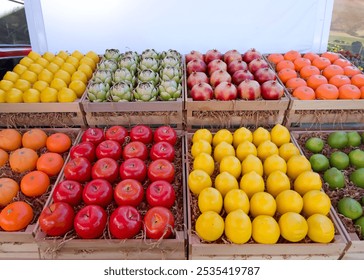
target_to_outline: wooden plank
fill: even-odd
[[[25,112],[31,113],[46,112],[81,112],[80,98],[77,101],[73,102],[61,103],[57,102],[45,103],[0,103],[0,112],[14,113]]]

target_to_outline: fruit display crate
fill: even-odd
[[[344,252],[348,245],[348,241],[342,228],[337,222],[335,217],[337,216],[332,207],[328,215],[335,227],[335,235],[333,240],[329,243],[325,244],[312,242],[308,237],[299,242],[295,243],[286,241],[281,236],[276,244],[259,244],[251,238],[245,244],[235,244],[228,240],[224,233],[217,241],[211,242],[203,241],[197,234],[195,230],[195,223],[199,213],[197,197],[187,188],[188,230],[188,249],[189,259],[242,259],[249,260],[264,259],[262,260],[270,259],[291,260],[296,259],[300,260],[307,259],[341,259]],[[188,180],[187,176],[192,168],[191,141],[193,134],[189,132],[186,138],[187,157],[186,158],[186,181]],[[218,165],[218,163],[215,163],[215,173]],[[214,181],[214,175],[210,178]]]
[[[96,239],[83,239],[78,237],[74,229],[65,234],[64,236],[56,237],[47,236],[41,229],[38,222],[35,239],[39,249],[41,259],[55,259],[59,260],[66,259],[113,259],[117,260],[124,259],[186,259],[187,234],[186,229],[187,220],[185,211],[186,199],[186,189],[183,172],[182,161],[185,156],[184,140],[183,139],[184,132],[180,130],[176,130],[177,134],[177,140],[173,165],[175,166],[175,177],[172,183],[175,189],[176,197],[176,201],[170,210],[173,214],[175,218],[175,225],[173,235],[167,239],[151,239],[147,238],[142,226],[141,232],[132,238],[128,239],[118,239],[113,237],[108,226],[109,220],[107,223],[102,236]],[[146,213],[149,207],[144,198],[140,205],[136,207],[142,216]],[[105,209],[108,215],[117,207],[114,199]],[[84,201],[81,204],[74,207],[76,214],[84,205]],[[45,207],[49,205],[53,202],[52,195],[50,195],[46,203]],[[130,140],[129,135],[124,142],[123,149]],[[120,181],[120,177],[112,184],[114,188]],[[142,184],[146,188],[150,181],[148,180]],[[63,172],[60,177],[60,181],[66,178]]]
[[[83,111],[81,109],[80,100],[75,102],[65,103],[10,103],[12,104],[4,103],[0,103],[0,127],[11,127],[15,128],[30,127],[78,127],[85,126],[86,124]]]
[[[364,195],[364,189],[356,186],[354,184],[350,179],[350,174],[354,171],[354,167],[348,166],[343,172],[345,184],[343,188],[335,189],[331,189],[327,183],[323,184],[324,191],[330,196],[336,214],[335,218],[337,219],[338,224],[342,227],[345,237],[348,241],[348,246],[342,259],[362,259],[364,252],[364,242],[360,237],[360,228],[355,226],[353,221],[338,212],[338,201],[344,197],[352,197],[359,202]],[[325,131],[296,131],[292,132],[293,139],[306,157],[308,158],[314,154],[305,147],[305,142],[312,137],[317,137],[325,141],[324,147],[321,153],[327,157],[331,156],[331,153],[340,150],[331,148],[326,142],[329,134],[338,130],[329,130]],[[347,147],[342,150],[343,151],[348,154],[352,150],[356,148],[364,151],[364,143],[357,147]],[[356,132],[363,133],[363,130],[353,130]],[[351,130],[345,130],[341,132],[348,132]],[[322,172],[320,175],[323,176]]]
[[[59,176],[50,176],[50,181],[51,185],[45,193],[39,197],[28,197],[19,191],[18,195],[15,197],[14,201],[24,201],[33,207],[34,214],[33,221],[24,229],[20,231],[6,232],[0,228],[0,259],[39,259],[39,251],[38,246],[35,242],[35,237],[37,225],[37,220],[43,207],[45,204],[53,188],[59,182]],[[80,129],[74,128],[60,128],[56,129],[46,128],[41,129],[49,135],[56,132],[61,132],[68,135],[72,141],[72,143],[76,143],[80,134]],[[19,185],[21,178],[27,173],[16,173],[12,171],[8,162],[4,166],[0,167],[1,177],[4,178],[13,178]],[[69,153],[67,152],[62,155],[65,161],[67,160]],[[19,129],[18,131],[22,133],[26,132],[28,129]],[[45,148],[40,151],[40,155],[47,150]]]

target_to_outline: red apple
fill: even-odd
[[[249,100],[255,100],[259,98],[260,98],[261,94],[260,85],[257,81],[253,80],[246,80],[242,82],[241,82],[238,87],[238,97],[242,99]]]
[[[102,236],[107,223],[107,214],[105,210],[101,207],[97,205],[88,205],[79,210],[74,219],[74,228],[76,233],[80,238],[87,239],[96,239]]]
[[[145,144],[148,144],[152,142],[153,138],[153,133],[152,129],[148,126],[144,125],[137,125],[133,127],[130,132],[130,137],[131,141],[139,141]]]
[[[249,64],[251,61],[257,58],[262,58],[262,54],[254,49],[253,47],[252,49],[250,49],[243,54],[243,59],[245,62]]]
[[[143,182],[146,177],[147,173],[147,168],[145,163],[141,159],[135,158],[130,158],[121,163],[119,170],[120,176],[122,180],[129,179],[134,179],[140,181],[138,182]]]
[[[258,69],[254,74],[255,80],[259,82],[261,84],[267,81],[272,80],[276,80],[276,75],[274,71],[272,69],[268,68],[261,68],[263,69]]]
[[[81,184],[79,182],[71,180],[63,180],[56,185],[52,194],[52,198],[54,202],[65,202],[71,205],[72,206],[76,206],[80,204],[82,200],[82,194],[83,188]]]
[[[83,132],[81,141],[84,142],[92,142],[95,146],[95,147],[105,139],[104,133],[103,129],[99,128],[88,128]]]
[[[199,59],[194,59],[189,62],[188,62],[186,66],[187,74],[189,75],[194,72],[206,72],[207,68],[207,66],[206,64],[203,60]]]
[[[104,179],[112,183],[116,181],[118,177],[118,168],[119,168],[118,164],[115,159],[109,158],[102,158],[98,160],[97,160],[92,167],[92,169],[91,173],[92,179]]]
[[[124,147],[123,152],[123,158],[124,160],[132,158],[138,158],[144,161],[145,160],[148,158],[148,150],[147,146],[143,143],[139,141],[133,141],[131,142],[130,142]]]
[[[244,61],[240,60],[234,60],[228,64],[227,69],[228,73],[231,75],[233,75],[236,71],[241,70],[248,70],[248,66]]]
[[[134,179],[126,179],[124,180],[123,180],[117,184],[114,190],[114,199],[118,206],[127,205],[133,206],[136,207],[142,202],[144,195],[144,190],[142,184],[138,181]]]
[[[219,85],[220,83],[225,82],[231,82],[232,79],[230,75],[227,71],[223,70],[218,70],[214,72],[213,72],[211,76],[210,77],[210,83],[212,87],[215,87]]]
[[[152,147],[151,147],[149,155],[150,155],[150,159],[154,161],[154,160],[161,159],[165,159],[173,163],[175,155],[175,150],[173,146],[170,143],[163,141],[155,143]]]
[[[209,100],[213,98],[213,90],[210,84],[204,83],[200,83],[195,85],[194,85],[190,92],[190,96],[191,96],[193,100],[198,101],[204,101]]]
[[[91,142],[81,142],[76,145],[71,147],[70,152],[70,158],[73,159],[77,157],[83,157],[87,158],[90,162],[93,162],[96,158],[96,152],[95,145]]]
[[[204,58],[203,54],[197,51],[193,50],[191,52],[185,55],[185,57],[186,63],[187,63],[195,59],[199,59],[204,60]]]
[[[193,86],[200,83],[204,82],[205,83],[209,83],[209,79],[205,73],[203,72],[194,72],[190,74],[187,79],[187,83],[188,89],[192,89]]]
[[[223,101],[230,100],[235,100],[237,97],[237,89],[235,85],[229,82],[221,82],[214,90],[214,97],[218,100],[225,100]]]
[[[174,180],[175,173],[175,169],[173,165],[170,161],[163,159],[158,159],[156,160],[151,162],[148,167],[148,178],[153,182],[159,180],[164,180],[170,183]]]
[[[267,62],[262,58],[257,58],[253,60],[248,64],[248,68],[250,72],[254,74],[256,71],[262,68],[268,68],[269,66]]]
[[[223,61],[220,59],[214,59],[216,60],[212,60],[207,66],[207,70],[209,75],[211,76],[212,73],[218,70],[222,70],[226,71],[227,69],[227,64]]]
[[[144,217],[144,223],[145,227],[146,237],[152,239],[161,239],[161,238],[165,239],[170,237],[173,233],[174,225],[175,221],[172,213],[167,207],[156,206],[148,210]]]
[[[82,197],[85,204],[90,205],[98,205],[105,208],[106,207],[112,202],[113,198],[113,191],[112,186],[110,182],[104,179],[94,179],[87,183],[84,188],[83,191]]]
[[[205,55],[205,60],[206,64],[208,64],[212,61],[216,59],[222,59],[223,57],[222,53],[215,49],[210,49],[212,50],[208,50]]]
[[[112,126],[105,131],[105,138],[108,140],[113,140],[118,142],[122,145],[124,143],[125,139],[128,135],[128,131],[125,127],[117,125],[116,126]]]
[[[113,237],[120,239],[129,239],[133,237],[139,233],[142,227],[142,220],[141,216],[135,207],[129,206],[120,206],[114,210],[110,216],[109,223],[109,230]]]
[[[105,140],[99,144],[96,148],[96,155],[98,159],[104,158],[106,157],[111,158],[115,160],[119,160],[121,158],[122,152],[122,148],[119,142],[112,140]]]
[[[232,50],[230,50],[225,53],[223,57],[224,61],[229,65],[232,61],[237,60],[242,60],[242,56],[240,52],[234,49]]]
[[[280,99],[283,95],[284,94],[284,90],[283,86],[276,81],[266,81],[268,82],[264,82],[261,86],[261,95],[263,99],[272,100],[276,100]]]
[[[232,77],[232,80],[235,85],[239,85],[242,81],[247,80],[254,80],[254,76],[250,71],[246,70],[239,70],[235,72]]]
[[[149,205],[153,207],[156,206],[162,206],[167,208],[171,208],[174,205],[175,201],[175,191],[172,185],[169,183],[163,180],[159,180],[154,182],[153,182],[147,187],[146,194],[146,199]]]
[[[176,130],[169,126],[159,126],[154,132],[154,134],[153,139],[155,143],[158,142],[164,141],[170,143],[172,146],[176,144],[177,140],[177,135]]]
[[[88,159],[87,159],[83,157],[79,157],[77,158],[71,159],[65,164],[64,169],[64,175],[67,180],[71,180],[76,181],[82,183],[90,180],[91,176],[91,172],[92,168],[91,164]]]

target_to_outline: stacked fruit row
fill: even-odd
[[[102,102],[109,101],[113,102],[134,101],[148,101],[163,100],[161,101],[175,100],[182,96],[182,57],[177,51],[173,50],[164,51],[159,53],[152,49],[148,49],[139,54],[132,51],[121,53],[116,49],[107,49],[98,65],[96,70],[88,87],[88,99],[92,102]]]
[[[223,54],[219,51],[214,49],[208,51],[204,54],[197,51],[191,51],[186,57],[187,85],[190,97],[194,100],[208,100],[212,99],[223,100],[233,100],[237,99],[252,100],[261,99],[276,100],[281,98],[284,93],[283,87],[276,81],[276,74],[271,69],[261,53],[253,49],[251,49],[242,54],[236,50],[230,50]]]
[[[41,129],[32,129],[22,132],[12,129],[4,129],[0,131],[0,170],[2,175],[0,179],[0,230],[13,232],[25,229],[28,225],[36,222],[49,193],[50,187],[55,181],[63,166],[64,162],[72,143],[76,136],[71,132],[67,133],[61,132],[46,132]]]
[[[23,102],[28,103],[51,102],[72,102],[81,97],[85,90],[88,81],[91,77],[99,60],[98,55],[92,51],[88,51],[85,55],[78,51],[75,51],[71,54],[64,51],[54,54],[50,52],[46,52],[42,55],[32,50],[28,55],[21,59],[12,71],[7,71],[0,83],[0,103],[19,103]]]
[[[40,228],[49,236],[63,236],[74,229],[77,238],[94,239],[101,237],[123,239],[133,238],[143,233],[146,238],[155,239],[174,237],[175,225],[180,222],[176,212],[182,208],[178,185],[179,180],[175,167],[179,165],[176,152],[179,139],[176,132],[173,128],[165,126],[159,127],[153,131],[149,126],[139,125],[133,127],[130,132],[121,126],[113,126],[104,130],[100,128],[89,128],[83,132],[81,142],[71,148],[69,161],[65,164],[63,177],[52,193],[52,203],[42,210],[39,220]]]
[[[294,49],[283,54],[275,53],[267,55],[267,58],[273,65],[280,79],[292,94],[295,97],[300,100],[311,100],[318,99],[325,100],[348,99],[364,99],[364,74],[355,66],[349,61],[341,57],[339,53],[325,52],[320,55],[312,52],[301,54]]]
[[[305,156],[301,155],[297,147],[291,142],[289,130],[281,125],[276,125],[269,131],[261,126],[253,131],[243,127],[231,132],[225,129],[218,130],[214,135],[207,129],[199,129],[193,134],[189,148],[191,158],[190,171],[188,178],[188,185],[192,194],[191,198],[192,226],[201,239],[208,242],[219,242],[223,235],[231,242],[239,244],[250,242],[269,244],[289,242],[311,242],[328,243],[333,241],[335,232],[334,225],[328,215],[331,205],[330,198],[321,190],[322,182],[319,174],[312,171],[310,162]]]
[[[343,223],[349,232],[357,231],[360,237],[364,238],[364,218],[363,214],[364,194],[364,152],[363,141],[364,135],[354,131],[347,132],[345,131],[337,131],[333,132],[325,132],[298,135],[298,140],[302,146],[305,154],[310,160],[313,170],[320,173],[325,183],[324,187],[325,191],[330,197],[334,206],[342,219],[347,221]]]

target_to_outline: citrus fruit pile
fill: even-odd
[[[204,241],[211,242],[217,241],[224,235],[230,242],[238,244],[253,242],[264,244],[273,244],[283,242],[299,242],[308,238],[309,242],[330,243],[334,238],[335,231],[334,224],[328,216],[331,205],[329,197],[321,191],[322,181],[318,173],[314,172],[308,159],[300,153],[298,149],[291,141],[289,132],[286,127],[277,123],[271,130],[261,127],[251,130],[244,127],[239,128],[232,132],[226,129],[221,129],[213,134],[208,129],[199,129],[193,134],[189,148],[191,163],[189,167],[188,185],[191,193],[192,225],[200,238]]]
[[[363,215],[364,189],[364,150],[363,133],[356,131],[335,131],[331,132],[322,132],[302,133],[297,136],[297,140],[303,149],[304,153],[311,163],[312,169],[320,174],[325,183],[323,188],[330,198],[341,219],[349,232],[357,232],[359,236],[364,237],[364,219]]]
[[[7,71],[0,83],[0,103],[22,103],[57,102],[72,102],[81,97],[85,90],[88,81],[91,77],[99,60],[98,55],[92,51],[83,54],[76,50],[70,54],[62,50],[56,54],[50,52],[46,52],[42,55],[32,50],[28,55],[21,59],[17,65],[11,71]]]
[[[36,221],[47,199],[51,185],[55,183],[56,179],[62,168],[73,140],[77,137],[77,131],[60,132],[53,130],[44,130],[36,128],[25,130],[17,130],[8,128],[0,130],[0,171],[2,175],[0,179],[0,230],[13,232],[23,230],[30,224]]]
[[[300,100],[310,100],[319,99],[323,100],[350,99],[364,99],[364,75],[359,68],[355,66],[348,60],[340,56],[340,54],[332,52],[325,52],[321,54],[310,52],[301,55],[297,50],[292,50],[282,54],[275,53],[268,55],[267,59],[273,64],[280,80],[284,83],[293,96]]]

